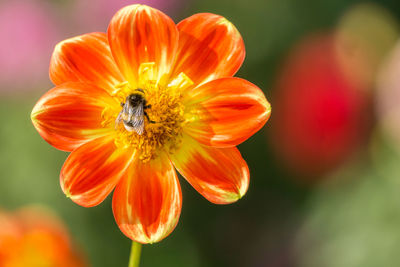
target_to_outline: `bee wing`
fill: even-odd
[[[115,129],[117,129],[119,124],[121,123],[123,119],[122,116],[122,110],[118,115],[118,116],[115,121]]]
[[[128,116],[129,110],[129,106],[125,104],[124,103],[123,108],[119,114],[118,115],[115,121],[115,129],[117,129],[118,125],[123,121],[128,121],[129,119],[129,114]]]
[[[144,108],[142,103],[130,109],[129,120],[131,123],[132,127],[139,135],[143,134],[144,128]]]

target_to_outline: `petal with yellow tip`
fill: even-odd
[[[139,68],[142,63],[155,62],[157,65],[157,74],[158,80],[164,74],[168,73],[173,63],[177,48],[178,42],[178,32],[174,22],[165,14],[153,8],[143,5],[131,5],[121,9],[115,14],[110,23],[108,30],[108,38],[112,53],[116,62],[125,78],[133,88],[138,88],[138,72]]]
[[[111,192],[119,181],[134,156],[134,151],[131,149],[125,149],[117,148],[112,137],[108,136],[93,140],[81,146],[70,154],[62,168],[60,177],[60,181],[63,192],[73,201],[78,204],[85,207],[91,207],[100,204]]]
[[[182,21],[177,25],[179,32],[179,45],[178,52],[174,66],[173,77],[182,72],[191,78],[195,84],[200,84],[215,79],[223,77],[230,77],[234,75],[240,67],[245,58],[245,50],[244,43],[240,34],[233,24],[221,16],[208,13],[200,13],[187,18]]]
[[[136,159],[128,168],[123,178],[117,186],[113,196],[113,211],[115,219],[119,227],[124,234],[133,240],[142,244],[159,242],[172,232],[178,222],[181,210],[182,200],[180,185],[174,168],[172,164],[166,156],[161,156],[156,159],[146,162]]]
[[[204,146],[188,136],[185,136],[180,150],[170,156],[175,166],[182,176],[202,195],[211,202],[217,204],[227,204],[235,202],[245,194],[248,188],[249,182],[249,172],[247,164],[236,147],[226,148],[216,148]]]
[[[107,37],[105,33],[90,33],[71,38],[63,41],[57,44],[53,53],[50,64],[50,78],[56,86],[66,82],[80,82],[91,83],[110,92],[114,91],[114,86],[124,80],[115,63],[110,50]]]
[[[262,91],[255,85],[243,79],[232,77],[234,78],[223,78],[209,82],[193,90],[189,91],[185,101],[186,101],[192,111],[188,115],[190,123],[186,124],[185,131],[197,140],[205,145],[219,147],[230,147],[235,146],[245,141],[264,126],[270,116],[271,108]]]
[[[32,122],[39,133],[48,143],[61,150],[67,151],[71,151],[75,149],[86,142],[109,133],[110,129],[103,127],[102,122],[103,122],[102,113],[105,108],[111,104],[118,105],[106,91],[91,84],[77,83],[65,83],[52,89],[42,96],[33,108],[31,115]]]

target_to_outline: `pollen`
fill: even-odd
[[[116,146],[121,148],[132,147],[136,150],[140,159],[144,162],[157,158],[160,152],[173,153],[179,148],[182,138],[182,129],[185,122],[185,107],[182,102],[185,90],[193,84],[189,77],[182,72],[170,82],[166,83],[166,75],[157,78],[155,63],[141,63],[139,70],[139,80],[135,86],[127,82],[116,85],[113,94],[115,100],[119,103],[125,102],[126,97],[139,88],[144,91],[144,97],[150,108],[146,109],[147,114],[152,123],[144,116],[144,130],[142,134],[126,130],[122,123],[117,125],[115,122],[117,117],[122,107],[109,107],[105,108],[102,115],[104,127],[114,127],[115,131],[115,142]]]

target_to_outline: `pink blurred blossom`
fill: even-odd
[[[31,89],[41,81],[46,81],[48,78],[48,65],[52,50],[58,38],[55,23],[52,19],[52,13],[48,6],[42,1],[38,0],[14,0],[10,1],[0,2],[0,34],[2,37],[0,44],[0,91],[7,91],[14,90],[17,88],[27,90]]]

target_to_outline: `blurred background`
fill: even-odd
[[[56,43],[70,37],[93,31],[105,31],[112,16],[119,8],[132,3],[145,3],[164,11],[177,22],[195,13],[209,12],[223,15],[239,29],[245,41],[247,53],[246,60],[237,75],[259,85],[272,105],[272,117],[265,127],[239,147],[250,168],[251,178],[249,190],[244,198],[232,205],[220,206],[209,203],[182,179],[183,208],[179,224],[174,232],[160,243],[143,247],[141,266],[236,267],[338,267],[400,266],[400,128],[400,2],[393,0],[370,1],[334,0],[160,0],[136,1],[109,0],[0,0],[0,206],[2,210],[15,211],[27,205],[36,204],[51,210],[62,222],[75,247],[91,267],[127,266],[131,241],[119,231],[112,214],[110,197],[100,205],[89,209],[78,206],[64,196],[59,185],[59,173],[67,153],[56,150],[40,138],[30,121],[30,112],[39,97],[53,86],[48,77],[48,67],[52,50]]]

